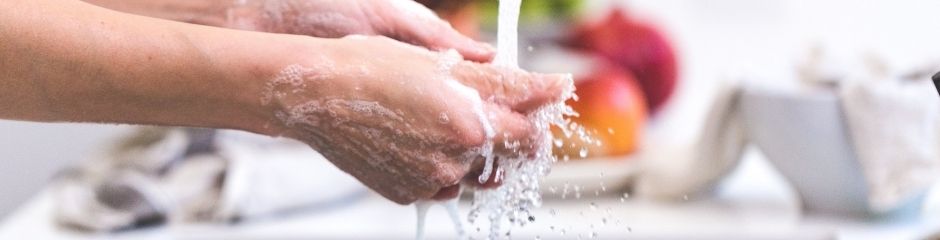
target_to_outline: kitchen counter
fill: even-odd
[[[751,151],[743,164],[713,197],[668,203],[629,198],[622,203],[616,193],[605,196],[584,193],[581,199],[548,199],[537,213],[535,222],[523,228],[517,228],[512,231],[513,239],[576,239],[590,239],[594,233],[597,239],[918,239],[940,231],[940,219],[925,217],[918,219],[870,221],[841,219],[833,217],[803,215],[793,195],[760,155]],[[50,192],[46,189],[0,224],[0,239],[21,239],[27,236],[31,239],[293,239],[413,239],[415,229],[415,209],[410,206],[399,206],[375,196],[331,209],[300,210],[291,214],[230,224],[178,224],[154,227],[111,234],[90,234],[62,228],[54,224],[52,217],[53,203]],[[428,218],[428,239],[450,239],[454,237],[453,227],[442,208],[431,208]],[[926,204],[924,216],[940,216],[936,211],[940,203],[937,191],[933,191]],[[463,201],[462,214],[466,215],[467,201]],[[476,232],[474,227],[466,231]]]

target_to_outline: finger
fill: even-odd
[[[423,6],[413,1],[399,1],[394,4],[409,4],[417,6],[408,6],[413,12],[418,11],[416,8],[421,8],[420,14],[396,14],[391,18],[390,31],[397,39],[426,47],[433,50],[444,50],[453,49],[460,53],[466,60],[481,62],[488,62],[492,60],[495,55],[495,48],[488,44],[476,41],[460,33],[456,30],[447,22],[441,19]]]
[[[488,104],[487,109],[490,119],[490,123],[495,131],[495,135],[493,140],[495,145],[494,151],[504,156],[515,157],[527,155],[531,153],[534,148],[532,145],[534,137],[536,133],[536,129],[528,119],[527,117],[504,106],[493,104]]]
[[[539,74],[526,72],[518,69],[513,69],[485,64],[481,64],[469,62],[463,62],[452,68],[452,74],[464,84],[477,89],[482,98],[490,100],[509,106],[512,110],[523,113],[527,113],[547,104],[561,100],[563,92],[572,90],[573,80],[569,74]]]
[[[511,103],[514,110],[521,112],[528,113],[548,104],[560,101],[565,91],[573,91],[573,82],[572,77],[568,74],[535,74],[535,76],[530,78],[529,82],[522,83],[521,85],[511,89],[512,92],[507,94],[521,96],[515,102]]]
[[[433,50],[441,50],[454,49],[466,59],[471,61],[480,62],[489,62],[495,57],[495,48],[489,44],[474,40],[458,32],[445,22],[444,25],[438,26],[436,32],[433,28],[425,30],[419,29],[414,29],[421,44]]]
[[[430,199],[435,200],[439,200],[437,201],[453,199],[459,197],[460,191],[461,191],[460,187],[462,187],[458,184],[456,184],[451,186],[440,189],[437,194]]]

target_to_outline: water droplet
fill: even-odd
[[[629,193],[623,193],[622,197],[625,199],[629,198],[630,197]]]
[[[534,47],[530,45],[530,46],[527,47],[527,51],[531,52],[534,51]]]
[[[561,139],[554,139],[553,142],[555,147],[562,147],[564,143]]]
[[[598,236],[599,235],[595,232],[593,232],[590,234],[590,238],[592,239],[596,239]]]
[[[683,200],[688,201],[689,197],[688,199],[688,195],[684,195],[683,198]]]
[[[439,116],[439,119],[438,119],[440,123],[445,124],[449,123],[450,120],[448,115],[447,114],[442,112]]]
[[[607,218],[603,218],[601,219],[602,225],[606,225],[608,223],[608,219]]]
[[[588,150],[585,148],[583,148],[579,151],[579,155],[582,159],[583,158],[587,157],[588,153]]]
[[[556,216],[557,214],[557,210],[555,209],[551,209],[550,208],[549,213],[552,216]]]
[[[541,240],[541,237],[538,235],[536,235],[534,239],[535,240]]]
[[[591,210],[596,210],[597,208],[597,204],[595,202],[591,202],[590,205]]]
[[[609,134],[614,134],[615,133],[613,129],[612,128],[608,128],[607,130]]]

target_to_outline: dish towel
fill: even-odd
[[[869,203],[872,210],[879,212],[888,211],[931,186],[940,174],[940,161],[938,135],[938,115],[940,115],[940,99],[927,76],[914,79],[895,79],[841,82],[839,92],[848,128],[858,159],[863,167],[869,190]]]
[[[690,146],[671,146],[667,149],[661,149],[655,150],[645,149],[640,158],[651,164],[645,167],[636,187],[639,194],[650,197],[668,200],[681,200],[690,197],[697,197],[707,194],[719,184],[721,180],[738,166],[747,144],[746,132],[739,108],[742,90],[741,82],[733,81],[720,83],[714,96],[698,139]],[[679,164],[671,164],[664,168],[663,162],[679,161]]]
[[[307,213],[320,209],[330,209],[352,203],[366,195],[367,190],[353,178],[340,171],[305,144],[283,139],[277,139],[236,131],[200,129],[144,127],[119,141],[107,152],[60,174],[53,184],[52,192],[55,203],[55,219],[62,225],[89,231],[113,231],[160,223],[223,222],[262,217],[302,210]]]

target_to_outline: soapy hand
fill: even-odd
[[[518,145],[517,149],[531,149],[537,133],[525,115],[546,104],[557,101],[570,80],[563,75],[543,75],[466,61],[457,53],[438,53],[382,37],[355,36],[331,41],[327,48],[332,50],[286,68],[269,85],[263,100],[277,115],[284,135],[306,142],[339,167],[385,197],[401,204],[434,197],[440,190],[459,184],[464,178],[476,183],[476,176],[467,176],[469,172],[479,172],[480,149],[490,137],[495,144],[495,150],[503,154],[525,154],[525,151],[508,151],[513,146]]]
[[[428,9],[413,0],[245,0],[245,2],[236,6],[229,11],[228,27],[250,30],[305,35],[320,37],[336,38],[354,34],[365,35],[381,35],[435,50],[455,49],[468,60],[483,62],[489,61],[495,54],[495,50],[489,45],[475,41],[459,33]]]

